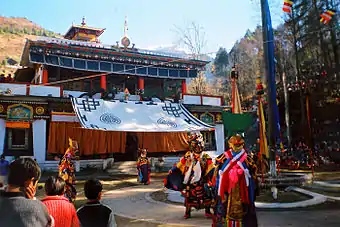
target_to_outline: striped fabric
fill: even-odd
[[[333,15],[335,15],[335,11],[333,10],[328,10],[324,12],[319,16],[321,17],[320,22],[324,24],[328,24],[331,19],[332,19]]]
[[[289,13],[293,12],[292,11],[292,6],[294,2],[295,1],[285,0],[284,1],[283,8],[282,8],[284,12]]]

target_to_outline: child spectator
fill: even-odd
[[[115,220],[114,215],[111,209],[107,206],[100,203],[101,198],[102,194],[102,185],[99,180],[91,179],[85,182],[84,188],[85,194],[88,200],[87,203],[78,209],[77,213],[80,223],[82,227],[117,227]]]
[[[45,189],[46,197],[42,201],[46,206],[48,210],[50,215],[54,218],[55,223],[55,227],[79,227],[79,221],[74,207],[64,195],[65,187],[65,181],[61,177],[57,177],[51,176],[46,180],[45,185]]]
[[[41,201],[31,199],[34,197],[37,185],[41,175],[41,170],[37,163],[32,158],[19,158],[11,163],[9,166],[8,180],[8,184],[5,191],[2,191],[0,195],[0,226],[13,227],[11,226],[20,227],[47,227],[54,226],[53,220],[49,214],[47,208]]]

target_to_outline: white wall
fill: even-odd
[[[46,159],[46,136],[47,138],[46,129],[46,120],[42,119],[40,120],[35,120],[32,125],[33,131],[33,146],[34,158],[38,161],[36,162],[41,163],[45,161]]]
[[[0,86],[0,91],[3,92],[7,91],[9,89],[11,90],[11,94],[14,95],[26,95],[27,87],[27,85],[25,84],[21,84],[5,83],[1,83]]]
[[[203,96],[202,99],[202,103],[203,101],[202,105],[218,106],[222,106],[221,99],[220,97],[211,97]]]
[[[35,96],[49,96],[49,95],[53,97],[60,97],[60,87],[48,86],[34,85],[30,85],[30,95]]]
[[[219,124],[215,125],[215,133],[216,145],[217,153],[218,155],[222,154],[225,150],[225,144],[224,129],[224,125],[222,124]]]
[[[201,105],[201,97],[196,95],[183,95],[183,102],[184,104],[188,104]]]
[[[5,138],[6,132],[6,121],[4,119],[0,119],[0,153],[1,155],[4,151]]]

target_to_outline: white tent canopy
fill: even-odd
[[[87,98],[72,98],[72,105],[82,127],[90,129],[95,129],[111,131],[149,132],[177,132],[214,130],[214,127],[204,123],[193,116],[182,104],[166,102],[159,103],[141,102],[130,101],[122,102],[118,100],[107,101]]]

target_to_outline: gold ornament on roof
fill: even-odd
[[[36,109],[36,113],[37,115],[41,115],[44,114],[45,111],[43,107],[37,107]]]

